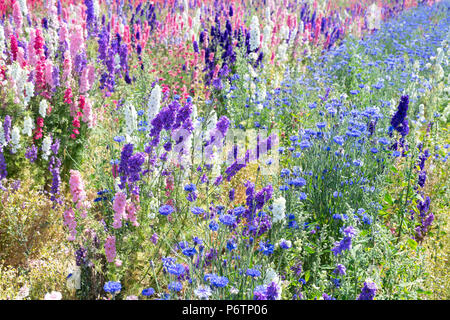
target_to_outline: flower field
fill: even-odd
[[[449,160],[450,126],[449,81],[450,1],[367,0],[0,0],[0,300],[203,300],[450,300],[450,187]]]

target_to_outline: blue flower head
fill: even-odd
[[[156,291],[152,288],[149,288],[142,290],[142,295],[147,296],[152,296],[155,292]]]
[[[172,206],[168,205],[164,205],[159,208],[159,213],[162,215],[166,216],[172,213],[173,211],[174,213],[174,208]]]
[[[105,291],[110,293],[112,294],[116,294],[114,293],[120,292],[120,291],[122,287],[120,283],[121,282],[110,281],[105,283],[103,288],[104,288]]]
[[[204,213],[206,211],[202,208],[198,207],[193,207],[191,210],[192,213],[196,215],[199,215]]]

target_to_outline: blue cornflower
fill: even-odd
[[[283,168],[280,172],[280,176],[283,177],[288,177],[290,174],[291,173],[289,169],[285,168]]]
[[[197,252],[198,251],[194,248],[196,247],[191,247],[193,248],[187,248],[183,250],[182,251],[182,252],[185,256],[190,257],[194,256]]]
[[[302,192],[299,194],[299,199],[302,200],[308,199],[307,198],[307,197],[306,193]]]
[[[285,249],[289,249],[293,246],[292,245],[291,241],[283,239],[281,239],[279,243],[280,248]]]
[[[228,278],[224,277],[216,276],[210,279],[210,282],[213,287],[223,288],[224,287],[228,284],[229,281]]]
[[[236,220],[236,217],[232,215],[228,214],[224,214],[220,216],[219,215],[219,220],[222,224],[230,226],[234,224]]]
[[[293,179],[290,183],[296,187],[301,187],[306,185],[306,181],[305,179],[300,177],[300,178]]]
[[[199,286],[196,290],[195,288],[194,293],[199,299],[205,300],[209,299],[209,295],[210,297],[212,293],[210,288],[206,286],[202,285],[203,286]]]
[[[112,139],[115,141],[119,143],[123,142],[124,140],[125,142],[125,137],[123,136],[116,136]]]
[[[320,129],[324,128],[325,127],[327,123],[325,122],[319,122],[321,123],[317,123],[316,126]]]
[[[332,280],[336,288],[339,288],[341,286],[340,279],[338,278],[333,278]]]
[[[230,240],[227,242],[227,246],[226,246],[229,251],[231,251],[237,248],[237,245],[234,240]]]
[[[204,213],[206,211],[202,208],[198,207],[193,207],[191,210],[192,213],[196,215],[199,215]]]
[[[371,225],[372,221],[372,218],[366,214],[364,214],[362,218],[363,223],[368,224],[366,225]]]
[[[383,145],[385,145],[389,144],[389,140],[387,138],[383,137],[379,139],[378,142]]]
[[[103,289],[104,287],[104,291],[108,292],[113,294],[120,291],[122,287],[120,283],[121,282],[109,281],[105,283]]]
[[[178,248],[182,250],[188,248],[189,244],[187,241],[180,241],[178,244]]]
[[[333,196],[334,198],[341,197],[342,197],[342,193],[337,191],[335,191],[334,193],[333,191]]]
[[[238,207],[234,209],[234,213],[236,216],[240,216],[241,215],[246,211],[245,207],[239,206],[241,207]]]
[[[142,295],[147,296],[152,296],[155,292],[156,291],[152,288],[146,288],[148,289],[143,289],[142,291]]]
[[[206,274],[204,277],[204,281],[209,281],[212,287],[216,287],[220,288],[225,287],[228,283],[229,282],[228,278],[219,276],[215,274]]]
[[[171,265],[166,265],[166,269],[169,274],[172,274],[176,276],[180,276],[184,274],[185,273],[185,269],[184,265],[180,264],[169,264]]]
[[[174,281],[174,282],[169,283],[168,288],[169,290],[177,292],[181,291],[183,287],[182,283],[178,281]]]
[[[342,229],[342,232],[347,236],[352,237],[356,235],[356,231],[354,227],[353,226],[349,226],[347,227]]]
[[[213,220],[214,221],[211,221],[209,225],[209,229],[212,231],[217,231],[219,228],[219,224],[217,222]]]
[[[172,206],[168,205],[164,205],[159,208],[159,212],[161,215],[165,215],[166,216],[172,213],[173,211],[174,213],[174,208]]]
[[[343,146],[344,140],[341,136],[335,136],[333,139],[334,142],[341,146]]]
[[[255,269],[249,268],[248,270],[247,268],[246,275],[247,275],[254,278],[261,276],[261,272],[260,271]]]
[[[268,256],[274,252],[274,245],[269,243],[270,242],[265,243],[261,241],[260,243],[260,247],[259,252],[260,250],[263,254]]]
[[[196,191],[196,185],[194,184],[186,184],[188,185],[184,186],[184,190],[189,192],[193,192]]]
[[[307,140],[303,140],[300,144],[300,146],[302,150],[307,148],[311,147],[311,143]]]
[[[353,162],[353,165],[357,167],[361,166],[362,165],[362,161],[357,159],[356,158]]]
[[[193,242],[195,245],[199,245],[203,244],[203,240],[199,238],[196,236],[193,237]]]

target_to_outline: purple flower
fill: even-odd
[[[95,23],[94,4],[93,0],[84,0],[84,2],[86,6],[86,22],[87,28],[89,32],[90,33],[94,31],[93,28]]]
[[[229,198],[230,202],[234,201],[235,197],[235,190],[233,187],[231,190],[230,188],[229,194]]]
[[[6,143],[8,143],[10,141],[11,137],[10,138],[10,133],[12,118],[8,115],[6,115],[4,120],[3,127],[4,131],[4,135]]]
[[[29,159],[31,163],[32,163],[37,160],[37,156],[38,150],[36,146],[34,145],[30,146],[32,147],[27,148],[27,150],[25,154],[25,158]]]
[[[391,120],[391,124],[394,130],[395,129],[396,130],[403,136],[407,135],[409,131],[408,122],[406,118],[408,109],[409,101],[409,96],[407,95],[403,95],[405,96],[402,96],[396,112],[393,116]]]
[[[266,287],[262,285],[256,287],[253,293],[254,294],[253,299],[254,300],[267,300],[266,291]]]
[[[421,170],[423,170],[425,166],[425,161],[429,158],[430,154],[428,149],[426,149],[419,157],[419,166]]]
[[[153,244],[157,244],[158,240],[158,236],[157,233],[154,233],[151,238],[150,240]]]
[[[426,172],[427,171],[423,170],[419,172],[418,183],[419,186],[423,188],[425,184],[427,176]]]
[[[346,267],[344,265],[340,264],[339,263],[334,271],[334,273],[335,273],[339,275],[345,275],[346,273]]]
[[[221,117],[217,123],[216,125],[216,129],[222,134],[222,137],[226,137],[225,136],[228,130],[230,122],[228,118],[225,116],[221,116]]]
[[[52,156],[49,163],[49,170],[52,175],[52,184],[50,192],[52,194],[51,199],[53,201],[62,202],[62,200],[58,200],[57,201],[56,196],[60,194],[60,184],[61,186],[60,169],[61,163],[60,159],[53,156]]]
[[[359,296],[357,300],[373,300],[375,296],[377,289],[376,283],[368,281],[370,282],[368,282],[366,281]]]
[[[323,300],[337,300],[333,297],[328,295],[329,294],[323,293],[322,298],[323,296]]]
[[[433,213],[430,213],[427,217],[423,223],[423,226],[426,228],[430,226],[434,220],[434,216]]]
[[[431,201],[429,196],[427,196],[425,200],[426,201],[420,201],[417,206],[417,209],[418,207],[420,213],[419,213],[421,217],[424,217],[427,212],[428,212],[430,205],[430,203]]]
[[[140,180],[140,174],[142,170],[141,166],[145,161],[145,153],[137,153],[133,155],[133,144],[125,144],[122,150],[121,159],[119,165],[119,170],[121,182],[119,186],[123,190],[126,186],[127,180],[131,184]]]
[[[56,138],[53,142],[52,146],[51,144],[51,149],[54,154],[57,155],[60,147],[60,139]]]
[[[186,197],[187,200],[191,202],[193,202],[197,199],[197,195],[196,192],[190,192]]]
[[[268,185],[262,189],[255,195],[256,209],[258,210],[263,208],[264,204],[268,202],[271,198],[273,193],[273,189],[271,185]]]
[[[340,242],[336,242],[334,247],[331,250],[334,254],[336,256],[340,254],[344,251],[349,250],[352,248],[352,237],[348,236],[345,236]]]

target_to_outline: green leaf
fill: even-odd
[[[309,280],[310,276],[310,270],[309,270],[305,272],[305,277],[304,277],[306,282]]]
[[[315,253],[315,250],[308,246],[305,246],[305,250],[309,253],[311,254]]]
[[[390,194],[388,193],[386,193],[384,198],[384,202],[385,200],[388,204],[393,205],[393,203],[394,203],[392,198]]]
[[[433,293],[430,291],[425,291],[419,288],[418,290],[417,288],[417,293],[421,294],[430,295]]]
[[[414,250],[417,248],[417,244],[418,245],[416,241],[410,238],[407,241],[408,246],[412,249]]]

